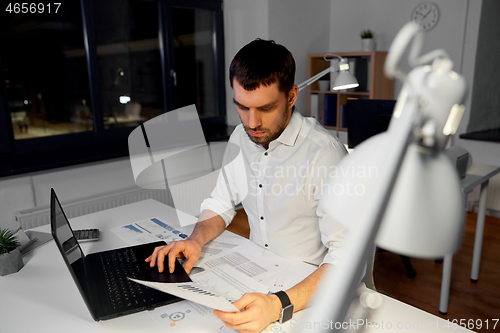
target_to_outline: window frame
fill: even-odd
[[[94,117],[94,127],[92,131],[18,140],[14,139],[10,110],[5,85],[0,89],[0,178],[20,174],[128,156],[128,136],[135,127],[105,129],[103,115],[101,107],[101,97],[94,28],[92,22],[91,0],[80,0],[84,43],[88,77],[89,81],[90,103]],[[214,49],[216,62],[217,106],[219,111],[218,116],[200,120],[208,141],[228,139],[228,129],[226,123],[223,14],[222,9],[222,0],[158,0],[158,8],[160,57],[162,66],[163,100],[164,108],[169,111],[176,109],[175,90],[174,81],[169,70],[175,68],[175,62],[173,50],[172,16],[172,8],[177,7],[207,9],[214,13],[216,44]],[[0,80],[5,81],[1,70]],[[2,57],[0,53],[0,66]]]

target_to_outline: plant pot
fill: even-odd
[[[361,38],[362,47],[362,51],[375,51],[375,42],[373,38],[363,38],[362,40]]]
[[[18,272],[24,265],[21,254],[19,249],[16,249],[8,253],[0,254],[0,276],[3,276]]]

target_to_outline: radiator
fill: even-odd
[[[139,188],[132,188],[113,192],[105,193],[99,195],[66,202],[62,201],[63,208],[68,218],[72,218],[112,208],[144,200],[149,199],[154,199],[158,201],[172,206],[172,199],[169,193],[165,190],[151,190]],[[50,206],[47,205],[18,211],[14,213],[16,219],[20,224],[21,228],[25,230],[33,228],[50,223]]]

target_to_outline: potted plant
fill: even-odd
[[[360,35],[362,44],[362,51],[374,51],[375,49],[375,44],[373,34],[370,29],[362,31]]]
[[[21,254],[19,248],[20,244],[17,239],[15,235],[10,230],[6,229],[0,229],[0,276],[2,276],[17,272],[23,267],[23,263]]]

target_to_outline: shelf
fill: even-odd
[[[330,61],[325,61],[324,56],[329,53],[335,54],[345,58],[352,58],[357,62],[354,67],[355,75],[360,83],[359,91],[320,91],[317,82],[312,83],[307,89],[307,116],[311,116],[311,96],[315,94],[314,103],[315,111],[313,116],[326,128],[337,131],[337,136],[339,131],[347,131],[348,129],[344,127],[338,127],[337,125],[345,126],[342,116],[344,108],[349,99],[377,99],[394,100],[394,81],[387,78],[383,72],[387,52],[379,51],[373,51],[371,52],[339,52],[317,53],[308,55],[308,64],[307,73],[308,77],[312,77],[330,66]],[[327,95],[332,96],[336,96],[334,100],[327,103],[322,99]],[[325,122],[336,125],[325,125]],[[322,107],[328,103],[328,107]]]
[[[370,94],[370,92],[350,92],[332,91],[326,91],[312,90],[311,93],[314,94],[331,94],[344,95],[363,96],[369,96]]]

